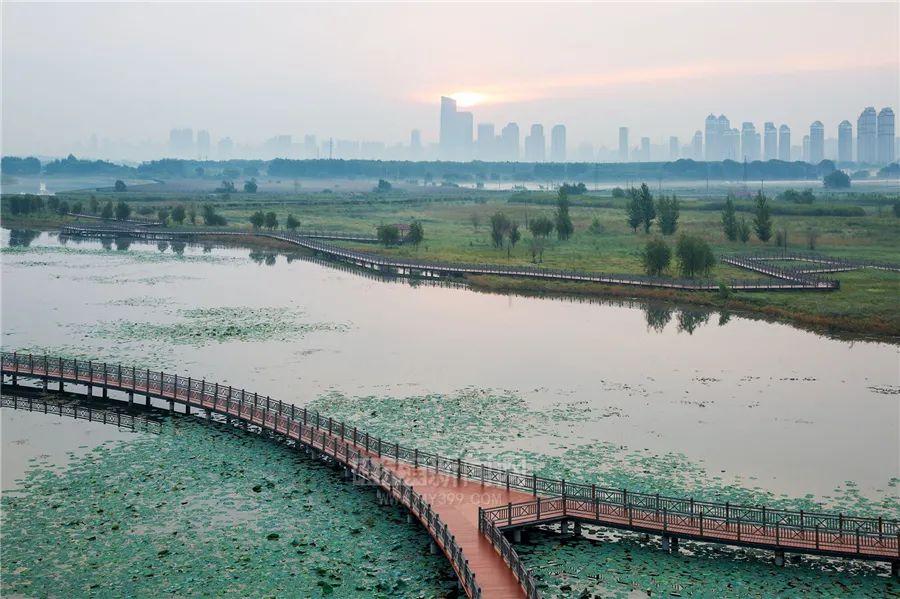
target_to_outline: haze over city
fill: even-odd
[[[687,147],[708,114],[727,115],[733,128],[750,121],[762,135],[764,122],[790,125],[796,146],[815,120],[823,122],[826,139],[836,139],[840,121],[855,122],[866,106],[898,108],[898,5],[894,3],[847,5],[824,4],[748,5],[645,5],[641,11],[623,4],[569,5],[565,11],[542,5],[268,5],[220,4],[32,5],[3,4],[3,154],[80,155],[137,161],[174,154],[169,130],[188,128],[210,132],[210,158],[216,158],[217,142],[228,137],[234,145],[229,157],[271,157],[281,152],[266,141],[290,134],[296,147],[288,157],[328,157],[338,140],[353,140],[361,157],[365,142],[376,157],[410,157],[390,152],[392,145],[410,143],[410,131],[419,129],[424,155],[439,141],[440,96],[451,96],[474,117],[475,136],[479,123],[493,123],[497,136],[508,122],[517,122],[523,138],[533,123],[543,124],[549,153],[551,127],[562,123],[567,129],[568,159],[577,158],[590,145],[593,160],[616,159],[620,127],[629,127],[633,149],[646,137],[653,147],[667,149],[671,135]],[[316,135],[315,154],[300,149],[306,135]],[[671,157],[654,149],[653,159]],[[184,157],[204,157],[194,150]]]

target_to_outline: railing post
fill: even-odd
[[[414,467],[418,468],[418,448],[414,448]],[[355,435],[355,427],[354,429],[354,437]]]
[[[508,525],[510,525],[511,527],[512,521],[512,504],[513,503],[509,502],[507,507],[508,511]]]
[[[456,461],[457,461],[457,479],[461,479],[461,458],[458,457]]]
[[[186,399],[189,405],[191,399],[192,383],[192,379],[189,375],[187,382],[187,386]],[[201,405],[202,403],[202,396],[201,398]],[[177,380],[177,374],[176,376],[176,382]]]
[[[219,386],[217,382],[214,384],[213,411],[218,411],[218,398]]]

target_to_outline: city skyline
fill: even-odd
[[[291,134],[295,141],[305,135],[386,145],[407,144],[410,130],[418,128],[424,149],[440,136],[433,101],[442,95],[458,97],[460,111],[477,114],[476,122],[493,123],[497,133],[509,122],[519,123],[522,138],[539,122],[549,140],[554,124],[565,124],[569,157],[616,146],[618,126],[626,125],[656,146],[667,146],[672,135],[685,147],[708,111],[740,116],[736,124],[788,123],[796,131],[820,119],[828,132],[862,106],[898,106],[897,5],[855,5],[851,11],[832,5],[767,5],[763,12],[747,5],[667,5],[655,7],[659,18],[649,21],[626,5],[576,5],[564,17],[546,6],[369,6],[350,11],[337,6],[277,5],[265,23],[258,21],[249,5],[3,5],[3,150],[8,154],[65,155],[78,139],[86,148],[95,134],[98,147],[117,147],[120,160],[158,157],[171,127],[210,131],[212,154],[221,138],[230,138],[238,154],[242,147],[261,146],[272,136]],[[731,41],[765,29],[767,42],[751,47]],[[207,33],[205,24],[213,20],[235,34]],[[151,54],[144,51],[165,30],[167,43]],[[406,30],[406,36],[375,36],[375,30]],[[615,23],[600,39],[595,32],[597,22]],[[79,90],[60,102],[60,89]],[[713,31],[701,25],[716,22]]]

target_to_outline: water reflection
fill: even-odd
[[[644,309],[647,326],[648,331],[652,330],[658,333],[662,333],[672,318],[672,309],[665,305],[649,303]]]
[[[40,235],[40,231],[24,229],[15,229],[10,231],[9,245],[12,247],[27,247]]]
[[[678,312],[677,323],[679,332],[685,332],[691,335],[702,325],[706,324],[710,318],[710,312],[690,309],[683,309]]]

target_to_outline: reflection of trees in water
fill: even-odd
[[[268,266],[273,266],[276,262],[276,254],[277,253],[259,250],[252,250],[249,255],[251,260],[258,264],[264,264]]]
[[[28,247],[32,242],[35,239],[40,235],[39,231],[24,229],[14,229],[10,231],[10,238],[9,243],[11,247]]]
[[[729,322],[732,316],[730,312],[726,311],[719,312],[718,326],[723,326]]]
[[[101,246],[106,250],[111,250],[113,241],[111,238],[105,237],[101,239]]]
[[[157,243],[157,249],[162,253],[164,253],[168,248],[169,247],[168,242],[164,241],[160,241],[158,242]]]
[[[116,246],[117,251],[127,251],[131,244],[131,239],[115,239]]]
[[[695,330],[709,321],[710,316],[709,312],[693,310],[680,310],[677,320],[679,332],[686,332],[691,335]]]
[[[670,321],[672,317],[672,309],[664,305],[658,304],[647,304],[644,309],[648,330],[652,329],[657,332],[662,332]]]
[[[170,244],[174,253],[178,255],[183,255],[186,247],[186,243],[178,241],[178,242],[174,241]]]

